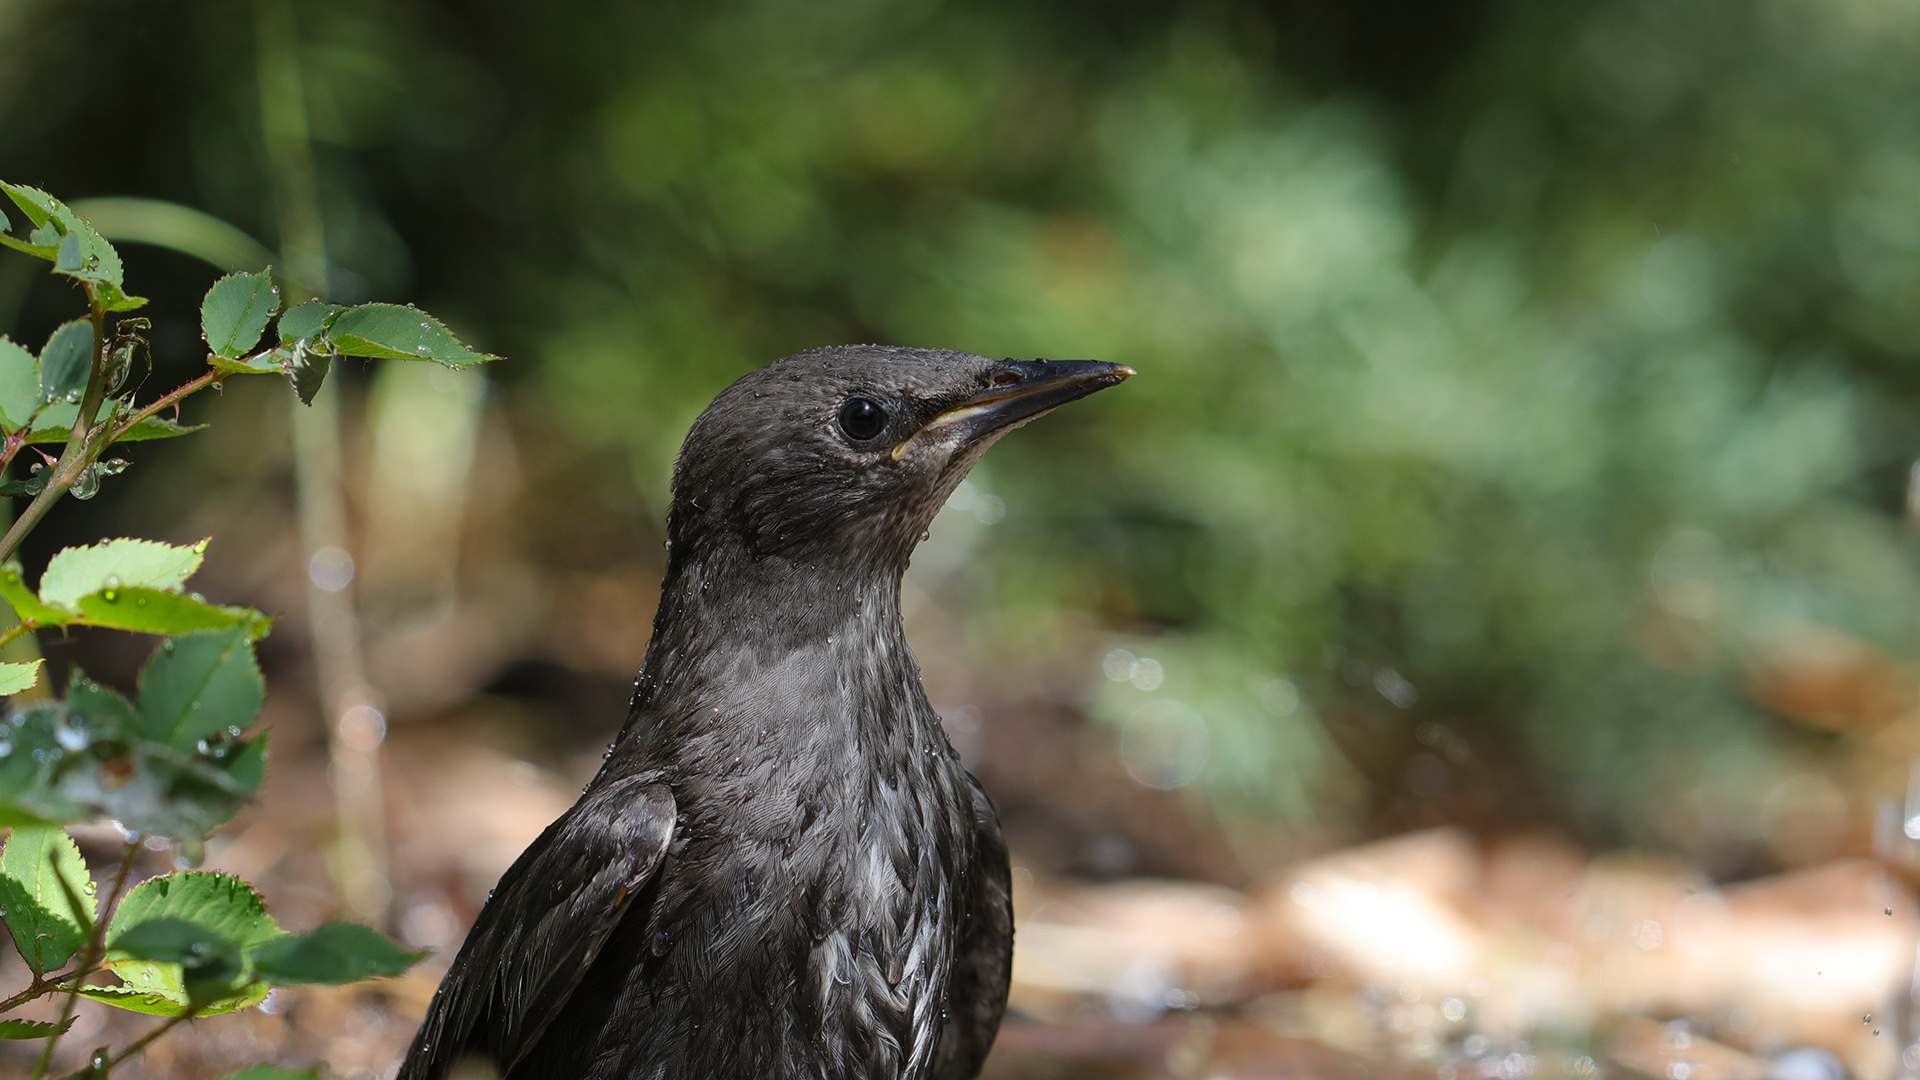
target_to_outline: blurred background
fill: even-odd
[[[0,0],[0,176],[52,190],[122,242],[129,289],[154,299],[152,396],[203,370],[196,307],[218,272],[269,252],[339,301],[415,301],[502,361],[475,372],[347,362],[299,424],[284,385],[238,377],[188,407],[206,433],[138,448],[96,501],[66,504],[28,543],[30,574],[58,547],[110,535],[213,540],[201,592],[286,614],[264,646],[274,757],[262,801],[208,846],[207,863],[250,876],[296,930],[345,911],[440,953],[407,979],[350,991],[302,991],[159,1044],[140,1075],[195,1077],[263,1058],[384,1078],[493,879],[579,789],[620,721],[655,606],[671,460],[693,416],[741,372],[803,348],[870,341],[1129,363],[1141,377],[1002,442],[944,510],[908,575],[907,626],[951,739],[997,801],[1014,849],[1021,927],[1012,1018],[990,1077],[1533,1076],[1818,1080],[1913,1075],[1920,699],[1920,5],[1907,0],[1126,0],[1114,3],[730,0],[715,4],[386,0]],[[80,309],[77,294],[27,257],[0,252],[0,329],[33,348]],[[129,684],[151,640],[86,631],[40,641],[53,667]],[[131,1022],[84,1012],[75,1054]]]

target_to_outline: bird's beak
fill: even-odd
[[[915,434],[894,448],[892,456],[897,461],[921,438],[958,433],[960,446],[970,444],[1035,418],[1052,409],[1117,384],[1137,373],[1126,365],[1097,361],[1007,360],[994,364],[987,390],[937,415]]]

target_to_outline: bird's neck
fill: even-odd
[[[700,554],[670,558],[653,635],[635,691],[634,711],[671,711],[713,698],[730,698],[752,687],[801,691],[795,680],[852,679],[878,689],[908,682],[918,695],[918,674],[904,637],[899,604],[901,569],[888,564],[822,563],[754,556],[735,546],[716,546]],[[789,681],[783,689],[771,682],[779,677]]]

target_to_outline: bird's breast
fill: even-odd
[[[813,1062],[810,1076],[916,1077],[934,1049],[961,919],[960,884],[973,855],[971,791],[923,695],[905,642],[852,627],[778,656],[742,659],[675,704],[661,701],[640,760],[656,764],[673,793],[680,815],[645,933],[658,958],[648,979],[652,999],[734,1000],[749,1030],[703,1035],[743,1047],[780,1046]],[[734,1062],[749,1075],[762,1065]]]

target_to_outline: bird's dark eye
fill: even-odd
[[[862,397],[851,397],[843,403],[838,413],[838,422],[841,429],[849,439],[859,442],[871,441],[882,432],[887,422],[887,414],[880,405],[870,399]]]

